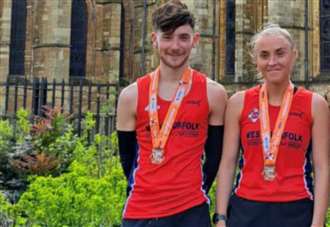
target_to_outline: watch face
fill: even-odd
[[[226,216],[222,214],[214,213],[212,220],[213,224],[217,224],[219,221],[223,221],[226,222],[227,218]]]
[[[215,213],[214,214],[212,220],[213,224],[217,224],[219,221],[219,214]]]

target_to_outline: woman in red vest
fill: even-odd
[[[317,94],[300,87],[296,87],[290,80],[297,55],[297,50],[289,32],[275,24],[270,24],[252,38],[252,56],[258,71],[262,77],[263,83],[247,90],[238,92],[230,98],[226,111],[223,155],[220,165],[217,190],[217,206],[214,220],[218,226],[240,227],[319,227],[324,226],[328,203],[328,185],[329,181],[328,146],[329,133],[328,128],[328,105],[324,98]],[[239,164],[239,170],[234,188],[232,188],[239,150],[242,152]]]

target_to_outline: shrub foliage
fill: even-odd
[[[92,135],[95,124],[92,113],[87,113],[83,123],[84,129],[80,137],[74,134],[66,116],[62,115],[58,109],[45,108],[45,118],[38,119],[34,125],[29,122],[29,113],[24,110],[18,110],[16,125],[6,120],[0,120],[0,176],[7,174],[2,180],[10,179],[14,177],[21,178],[29,184],[24,190],[18,201],[9,202],[4,193],[0,193],[0,226],[6,227],[15,226],[49,227],[68,226],[75,226],[98,227],[104,226],[119,227],[121,222],[121,216],[126,196],[126,179],[123,174],[118,155],[117,138],[114,133],[110,136]],[[15,160],[19,160],[19,164],[23,165],[28,160],[23,158],[30,157],[34,166],[23,173],[18,174],[12,169]],[[210,213],[213,213],[215,205],[215,185],[213,185],[209,193],[211,202]],[[37,154],[41,163],[36,163]],[[0,190],[6,190],[3,185]],[[329,220],[326,225],[330,227]],[[328,211],[328,221],[330,216]],[[12,174],[9,170],[13,170]]]
[[[29,184],[17,203],[10,204],[0,192],[0,226],[91,226],[120,226],[122,208],[126,197],[126,181],[121,168],[118,156],[114,155],[119,151],[115,134],[110,136],[94,135],[92,141],[88,142],[95,124],[92,114],[88,113],[84,122],[84,130],[80,138],[73,134],[72,128],[65,118],[56,111],[49,109],[46,119],[37,120],[37,124],[29,125],[26,113],[17,123],[17,127],[24,126],[21,132],[14,135],[13,128],[8,121],[0,121],[0,155],[11,157],[21,147],[19,154],[44,154],[48,157],[54,157],[61,163],[67,163],[66,167],[61,166],[54,169],[49,169],[41,174],[32,171],[26,172]],[[22,147],[24,143],[29,143],[29,149],[22,149]],[[7,158],[8,164],[11,158]],[[11,144],[5,142],[9,140]]]

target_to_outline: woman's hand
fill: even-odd
[[[226,223],[224,221],[220,221],[214,226],[217,227],[226,227]],[[313,225],[312,227],[314,227]]]

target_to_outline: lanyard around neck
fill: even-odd
[[[285,92],[281,104],[280,111],[276,120],[275,127],[271,136],[270,122],[269,118],[268,101],[267,88],[265,84],[263,84],[260,90],[259,95],[260,119],[260,126],[261,132],[262,146],[264,158],[264,166],[271,166],[275,168],[276,161],[283,131],[284,130],[289,113],[293,97],[293,85],[290,83]]]
[[[175,95],[166,114],[166,116],[161,128],[160,127],[158,116],[157,102],[159,79],[160,75],[160,71],[159,66],[151,75],[151,83],[149,91],[149,121],[152,139],[153,148],[155,148],[163,150],[165,146],[171,130],[177,114],[182,101],[191,83],[192,77],[192,71],[190,68],[186,68],[184,71]]]

